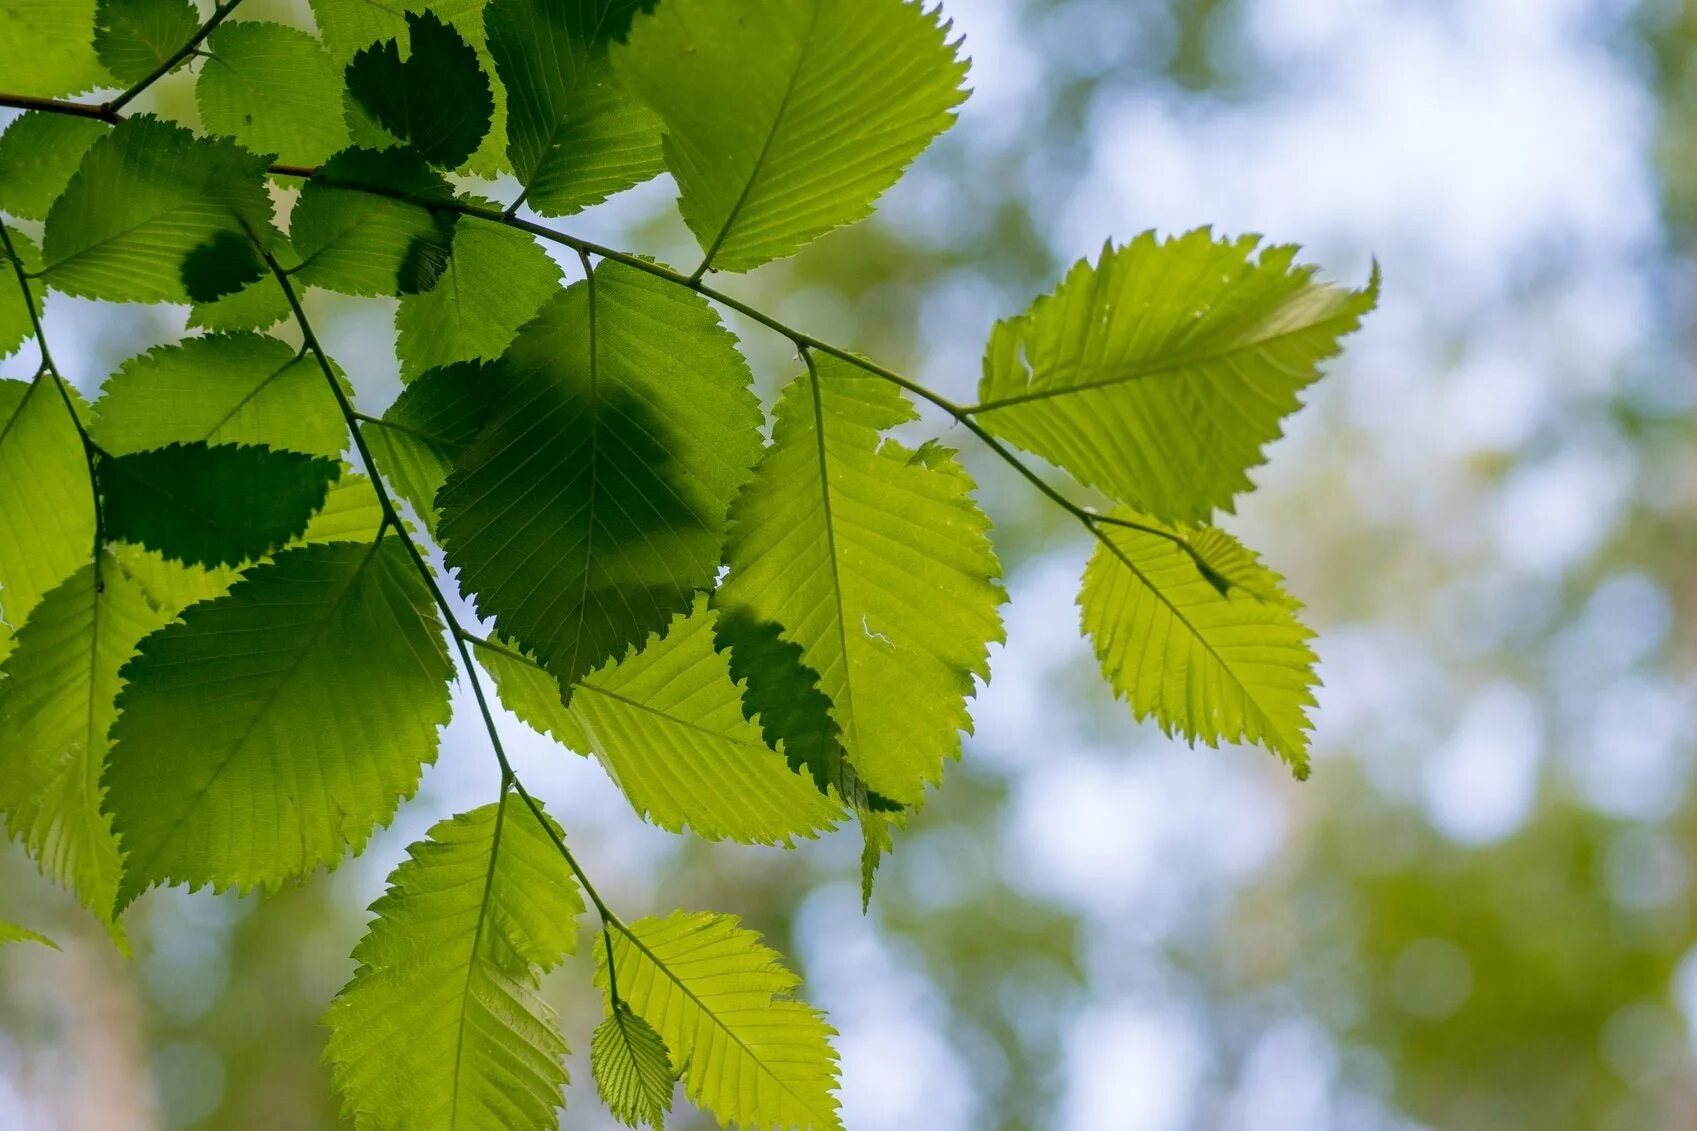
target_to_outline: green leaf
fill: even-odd
[[[469,172],[489,179],[507,171],[504,158],[506,131],[506,90],[495,78],[494,64],[485,47],[484,11],[487,0],[309,0],[326,46],[338,65],[346,67],[360,50],[387,39],[406,39],[407,33],[406,13],[429,13],[453,27],[474,50],[495,99],[489,132],[467,166]],[[350,98],[348,105],[359,110]]]
[[[120,940],[123,934],[113,911],[121,874],[119,847],[102,806],[101,777],[109,747],[107,732],[116,715],[114,701],[121,687],[120,671],[143,637],[166,624],[172,613],[155,608],[115,559],[104,556],[99,565],[87,564],[46,596],[17,636],[17,649],[0,671],[0,730],[7,738],[0,750],[0,807],[11,835],[22,843],[47,876],[64,885]]]
[[[112,455],[124,455],[183,442],[260,445],[327,457],[338,456],[349,443],[345,423],[316,363],[277,339],[249,333],[196,337],[131,358],[105,384],[89,431],[99,445]]]
[[[47,282],[66,293],[111,301],[182,302],[190,298],[179,275],[183,258],[220,232],[261,235],[270,228],[271,202],[265,187],[266,162],[226,141],[196,137],[187,130],[149,116],[130,117],[93,143],[71,181],[48,215],[43,245]]]
[[[447,562],[500,632],[534,654],[568,687],[605,661],[642,642],[691,605],[694,592],[711,587],[718,569],[727,506],[757,455],[760,412],[735,340],[701,298],[630,267],[603,261],[592,278],[561,293],[520,333],[496,371],[500,397],[489,424],[438,495]]]
[[[1294,247],[1259,248],[1258,236],[1219,241],[1203,229],[1164,242],[1147,232],[1122,249],[1107,245],[1096,265],[1080,260],[1057,290],[1038,300],[1027,313],[998,324],[989,341],[975,417],[985,428],[1070,472],[1077,480],[1167,522],[1204,523],[1215,509],[1231,510],[1234,496],[1253,487],[1245,472],[1262,461],[1262,446],[1281,435],[1281,419],[1299,407],[1298,393],[1319,377],[1318,363],[1338,353],[1340,338],[1354,330],[1377,301],[1378,281],[1359,291],[1317,283],[1314,268],[1295,264]]]
[[[572,694],[570,711],[592,750],[640,814],[669,831],[680,832],[686,825],[706,840],[732,839],[745,843],[789,844],[794,836],[810,836],[833,825],[841,814],[840,805],[820,792],[808,774],[791,769],[783,754],[768,747],[758,724],[744,717],[741,688],[731,680],[728,659],[714,648],[715,615],[700,598],[692,614],[676,618],[665,635],[585,678]]]
[[[46,290],[36,281],[28,281],[20,287],[15,269],[0,245],[0,359],[10,356],[34,336],[34,321],[31,316],[31,303],[37,314],[42,313]],[[7,235],[25,271],[39,270],[39,253],[32,242],[20,232],[7,229]],[[25,286],[29,291],[26,299]]]
[[[179,621],[143,641],[137,657],[127,666],[106,778],[107,805],[126,855],[121,904],[158,882],[268,890],[359,849],[417,787],[422,767],[435,757],[438,728],[448,721],[451,666],[429,593],[397,538],[369,544],[342,542],[301,546],[249,571],[224,597],[189,608]]]
[[[441,274],[450,251],[457,214],[432,212],[427,203],[450,203],[454,198],[449,184],[414,151],[350,149],[333,156],[303,188],[291,217],[291,238],[302,263],[297,276],[301,283],[355,295],[411,294],[429,289]],[[398,194],[409,199],[395,199],[382,193]]]
[[[0,135],[0,210],[22,219],[45,220],[53,201],[62,194],[88,150],[110,127],[97,120],[42,111],[30,111],[16,118]],[[8,72],[0,65],[0,75]]]
[[[0,381],[0,498],[6,501],[0,509],[0,613],[13,631],[22,627],[46,592],[60,584],[91,557],[95,527],[93,498],[83,446],[74,421],[51,376],[43,375],[32,382]],[[0,658],[10,650],[10,633],[0,633]]]
[[[111,74],[125,84],[139,83],[164,64],[194,36],[201,26],[199,16],[189,0],[98,0],[94,44],[97,55]]]
[[[583,0],[571,4],[544,0],[491,0],[485,16],[489,49],[509,98],[508,157],[532,209],[545,216],[573,213],[658,174],[663,168],[659,118],[643,103],[617,87],[607,49],[628,32],[633,16],[652,7],[655,0]]]
[[[234,565],[266,555],[303,533],[312,515],[323,505],[329,485],[341,473],[339,460],[249,445],[209,445],[197,441],[101,460],[98,465],[106,536],[140,544],[178,561],[205,566]]]
[[[736,5],[713,0],[669,0],[635,23],[625,45],[613,52],[620,80],[658,112],[665,124],[665,162],[679,183],[681,214],[706,252],[704,267],[739,272],[791,254],[816,237],[871,214],[874,201],[954,118],[967,67],[947,38],[950,27],[918,3],[901,0],[754,0]]]
[[[619,997],[660,1034],[682,1072],[687,1097],[715,1114],[721,1123],[749,1129],[839,1129],[835,1089],[838,1085],[837,1057],[829,1041],[835,1034],[818,1011],[790,997],[799,980],[782,965],[780,957],[733,916],[678,911],[663,919],[644,918],[614,936],[614,959]],[[603,948],[597,948],[597,983],[605,992],[609,983]]]
[[[493,113],[492,91],[474,50],[453,28],[429,12],[406,15],[411,53],[403,62],[398,40],[391,39],[360,51],[345,71],[348,93],[386,130],[415,147],[432,163],[449,168],[459,167],[475,152],[488,131]]]
[[[591,1070],[603,1101],[618,1120],[634,1128],[646,1123],[657,1129],[662,1127],[665,1115],[671,1110],[673,1086],[678,1076],[663,1041],[656,1030],[621,1001],[612,1004],[605,1019],[593,1033],[591,1045]]]
[[[959,731],[971,727],[965,704],[975,678],[988,679],[987,645],[1001,639],[999,567],[987,536],[989,522],[970,497],[974,485],[949,452],[930,444],[913,451],[879,434],[916,417],[899,389],[828,357],[785,389],[775,411],[773,444],[734,506],[725,560],[731,569],[717,599],[728,614],[782,627],[782,638],[801,647],[803,664],[819,674],[851,764],[869,787],[901,804],[918,804],[926,782],[938,783],[945,759],[959,755]]]
[[[10,922],[0,921],[0,945],[28,942],[32,942],[44,945],[56,951],[60,949],[51,939]]]
[[[396,315],[397,347],[403,380],[410,380],[427,370],[461,361],[492,360],[501,356],[518,331],[556,291],[562,278],[559,267],[528,234],[505,226],[480,221],[459,224],[452,237],[452,250],[439,280],[430,290],[402,298]]]
[[[1237,580],[1223,595],[1182,548],[1165,537],[1119,526],[1100,524],[1103,539],[1086,568],[1080,599],[1084,626],[1112,688],[1128,700],[1137,719],[1154,718],[1168,734],[1178,732],[1211,745],[1241,741],[1260,744],[1289,762],[1299,777],[1307,776],[1307,708],[1312,706],[1316,658],[1308,643],[1313,634],[1295,618],[1296,603],[1283,593],[1279,578],[1222,531],[1203,532],[1213,544],[1214,561],[1224,556]],[[1148,522],[1144,517],[1122,509],[1117,517]]]
[[[0,69],[8,92],[49,97],[77,94],[112,81],[94,51],[96,0],[0,0]]]
[[[403,1128],[420,1131],[551,1131],[564,1096],[566,1044],[538,990],[540,976],[574,952],[582,900],[557,850],[537,819],[513,794],[504,790],[500,802],[440,822],[390,876],[388,891],[371,908],[376,918],[353,954],[360,967],[324,1016],[331,1033],[326,1053],[347,1114],[358,1128]]]
[[[285,164],[316,165],[350,143],[342,112],[342,75],[335,62],[317,39],[302,31],[272,22],[224,23],[208,38],[205,49],[209,54],[197,80],[196,101],[206,130],[232,137],[253,152],[272,154]]]
[[[404,388],[400,396],[383,415],[383,426],[367,426],[362,430],[386,479],[413,507],[434,537],[437,527],[436,497],[457,459],[473,444],[489,415],[496,390],[495,379],[487,367],[472,363],[462,363],[428,371]]]
[[[239,292],[260,281],[270,281],[270,275],[252,242],[246,235],[227,230],[214,233],[208,241],[191,250],[184,260],[180,272],[185,291],[195,304],[210,304]]]
[[[477,659],[492,678],[503,705],[530,728],[552,738],[570,750],[584,755],[590,751],[590,744],[580,725],[565,704],[561,686],[533,657],[527,656],[508,642],[496,641],[489,642],[479,641],[476,645]]]

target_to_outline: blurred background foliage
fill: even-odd
[[[642,827],[594,768],[508,722],[527,777],[561,817],[600,885],[628,916],[683,906],[738,912],[791,955],[843,1034],[845,1123],[852,1129],[1679,1128],[1697,1126],[1694,746],[1697,738],[1697,0],[949,0],[976,66],[963,120],[888,197],[879,217],[727,287],[802,325],[966,397],[991,323],[1019,309],[1104,238],[1207,224],[1297,242],[1334,277],[1361,280],[1376,256],[1387,278],[1382,308],[1316,393],[1230,525],[1287,575],[1322,634],[1323,691],[1313,781],[1298,786],[1265,754],[1185,748],[1133,723],[1097,680],[1071,606],[1086,548],[1075,526],[960,438],[993,516],[1014,602],[967,752],[885,866],[870,915],[859,913],[852,834],[793,853],[712,847]],[[492,797],[495,778],[475,728],[455,721],[422,796],[369,851],[324,880],[264,902],[164,890],[138,905],[126,961],[11,849],[0,857],[7,910],[66,946],[0,950],[0,1127],[11,1129],[336,1128],[317,1024],[388,869],[435,818]],[[63,368],[91,392],[125,356],[182,333],[182,317],[53,298],[47,323]],[[387,305],[318,295],[311,311],[372,412],[398,389]],[[653,185],[568,224],[577,233],[693,263],[665,184]],[[582,960],[550,982],[576,1051],[566,1126],[607,1127],[582,1060],[596,1005]],[[738,323],[768,394],[796,367],[778,340]],[[180,75],[151,96],[159,111],[192,121],[189,81]],[[305,21],[304,3],[250,0],[243,14]]]

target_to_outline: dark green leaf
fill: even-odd
[[[185,291],[194,303],[211,303],[235,293],[260,280],[269,278],[269,273],[250,239],[246,235],[226,230],[215,233],[208,241],[191,250],[184,260],[181,271]]]
[[[398,40],[392,39],[359,52],[346,70],[348,92],[384,129],[418,149],[432,163],[449,168],[459,167],[474,153],[488,131],[493,111],[492,91],[474,50],[457,31],[427,11],[423,15],[408,14],[410,53],[403,61]]]
[[[470,362],[429,371],[409,385],[384,415],[385,425],[365,428],[366,438],[390,484],[411,504],[433,534],[436,530],[436,497],[457,459],[473,444],[490,412],[497,385],[490,368]]]
[[[301,282],[354,295],[402,295],[428,290],[441,274],[451,248],[457,213],[434,210],[429,206],[453,201],[450,185],[414,151],[405,149],[382,151],[355,149],[336,154],[304,187],[291,217],[291,237],[302,264],[297,274]]]

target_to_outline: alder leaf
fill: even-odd
[[[622,90],[614,80],[607,48],[626,34],[635,15],[654,6],[655,0],[585,0],[561,4],[548,0],[491,0],[485,16],[489,49],[508,94],[508,158],[531,207],[542,216],[567,215],[659,174],[663,167],[659,118],[641,101]]]
[[[204,48],[208,56],[196,83],[196,100],[205,129],[231,137],[253,152],[275,155],[284,164],[315,166],[350,143],[342,112],[343,74],[318,40],[298,29],[267,22],[222,23],[208,38]]]
[[[727,576],[716,600],[729,613],[781,627],[782,638],[797,645],[830,701],[850,763],[870,788],[901,804],[919,804],[926,783],[939,782],[944,761],[959,753],[959,731],[971,727],[965,704],[975,678],[988,679],[987,645],[1003,638],[998,607],[1005,599],[985,517],[971,498],[972,482],[947,451],[929,444],[915,452],[880,434],[915,417],[913,407],[896,388],[836,359],[820,358],[816,372],[804,373],[785,390],[775,410],[773,442],[733,509],[726,549]]]
[[[1313,268],[1295,264],[1295,247],[1259,247],[1259,237],[1219,241],[1202,229],[1163,242],[1147,232],[1125,247],[1106,246],[1096,265],[1080,260],[1057,290],[1038,300],[1027,313],[998,324],[989,341],[978,405],[970,410],[981,425],[1124,503],[1171,522],[1201,523],[1253,485],[1245,472],[1262,461],[1261,447],[1281,435],[1281,419],[1301,406],[1297,394],[1319,377],[1318,362],[1337,354],[1341,337],[1353,331],[1378,299],[1378,277],[1363,291],[1316,283]]]
[[[1308,644],[1313,634],[1296,619],[1296,603],[1283,593],[1279,578],[1222,531],[1206,531],[1215,560],[1225,560],[1235,583],[1223,595],[1182,548],[1167,538],[1126,527],[1101,524],[1103,539],[1087,565],[1080,597],[1083,628],[1091,640],[1105,676],[1140,720],[1152,716],[1168,734],[1178,732],[1211,745],[1241,741],[1260,744],[1290,763],[1299,778],[1307,775],[1308,708],[1314,705],[1315,656]],[[1122,510],[1116,516],[1148,523],[1148,517]]]
[[[72,416],[49,374],[30,382],[0,381],[0,499],[6,503],[0,507],[0,614],[13,632],[22,627],[43,596],[91,558],[95,528],[93,493],[82,442]],[[0,632],[0,659],[10,650],[11,632]]]
[[[664,636],[657,636],[642,649],[586,677],[571,694],[570,713],[594,753],[640,815],[675,833],[686,827],[707,840],[733,839],[745,843],[790,844],[794,836],[810,837],[832,826],[841,814],[840,805],[820,791],[806,772],[792,769],[781,752],[768,748],[758,724],[744,717],[740,687],[731,680],[728,659],[714,648],[714,614],[702,597],[689,615],[676,618]]]
[[[463,164],[478,148],[489,128],[493,111],[492,91],[473,48],[451,27],[428,11],[406,14],[410,53],[403,61],[397,38],[360,50],[348,67],[345,76],[348,92],[384,129],[416,148],[433,164],[451,169]]]
[[[439,279],[428,291],[403,297],[396,314],[396,351],[400,361],[402,380],[409,381],[429,369],[464,361],[493,360],[503,353],[519,330],[558,289],[562,271],[531,236],[506,226],[478,221],[459,223],[452,235],[451,251]]]
[[[953,109],[963,101],[966,69],[937,14],[907,0],[754,0],[732,5],[715,0],[668,0],[634,23],[627,42],[613,53],[619,79],[657,111],[665,123],[664,149],[667,166],[679,183],[681,214],[707,254],[702,267],[741,272],[791,254],[823,233],[870,215],[875,200],[954,118]]]
[[[448,721],[451,666],[430,595],[397,538],[370,543],[337,542],[293,548],[248,572],[225,596],[187,609],[180,620],[147,638],[122,673],[125,679],[106,776],[107,805],[126,856],[120,905],[159,882],[270,890],[358,849],[416,788],[423,765],[434,760],[438,728]]]
[[[17,648],[0,671],[0,730],[7,738],[0,746],[0,804],[9,834],[20,841],[48,877],[66,886],[121,942],[123,933],[114,912],[121,871],[119,848],[102,804],[101,778],[109,747],[107,732],[116,715],[114,701],[121,686],[120,670],[143,638],[169,621],[173,611],[159,610],[115,559],[104,555],[98,565],[89,562],[45,597],[17,636]]]
[[[0,75],[4,76],[8,92],[49,97],[72,95],[111,83],[112,79],[98,59],[94,49],[96,0],[0,0]]]
[[[205,566],[233,565],[268,554],[304,532],[312,515],[322,506],[329,486],[340,472],[340,461],[251,445],[209,445],[196,441],[101,460],[98,466],[106,536],[147,546],[177,561]]]
[[[125,84],[139,83],[164,64],[197,33],[200,25],[199,16],[189,0],[98,0],[94,44],[97,55],[110,73]]]
[[[687,1097],[712,1112],[722,1124],[748,1129],[791,1128],[835,1131],[841,1126],[833,1093],[838,1085],[837,1056],[829,1041],[835,1034],[819,1012],[790,996],[800,980],[782,966],[779,956],[733,916],[678,911],[663,919],[646,918],[613,935],[613,948],[619,998],[659,1033],[681,1071]],[[605,994],[608,987],[607,957],[598,946],[596,981]]]
[[[405,295],[427,290],[437,281],[449,256],[457,215],[432,211],[428,204],[453,202],[450,185],[413,150],[348,149],[331,158],[303,188],[291,217],[291,238],[302,265],[296,271],[301,283],[355,295]]]
[[[603,261],[590,282],[577,283],[548,304],[519,335],[497,368],[498,402],[482,436],[460,462],[438,497],[446,558],[484,617],[492,617],[500,633],[537,656],[567,688],[596,667],[646,639],[692,605],[694,592],[711,587],[717,572],[727,507],[758,453],[760,411],[735,339],[701,298],[625,265]]]
[[[192,338],[130,358],[107,381],[95,406],[90,433],[105,452],[121,455],[187,442],[258,445],[328,457],[338,456],[349,442],[345,423],[315,361],[276,339],[249,332]]]
[[[257,235],[270,229],[272,205],[265,187],[266,161],[222,139],[198,138],[187,130],[146,115],[127,118],[91,144],[78,170],[47,216],[43,245],[46,281],[66,293],[117,302],[183,302],[189,299],[179,269],[185,257],[220,232]]]
[[[45,220],[54,200],[61,196],[89,148],[110,128],[105,122],[43,111],[29,111],[14,119],[0,135],[0,210],[22,219]],[[7,74],[5,67],[0,67],[0,74]]]
[[[671,1110],[673,1086],[679,1075],[658,1032],[621,1001],[612,1004],[606,1017],[594,1032],[591,1044],[591,1070],[604,1103],[618,1120],[634,1128],[646,1123],[655,1128],[662,1128],[665,1115]]]
[[[371,908],[375,917],[353,956],[360,966],[324,1016],[331,1033],[326,1054],[347,1114],[357,1128],[405,1128],[409,1131],[542,1131],[554,1128],[564,1086],[566,1044],[538,990],[541,974],[559,965],[576,947],[576,918],[584,908],[574,880],[534,814],[509,790],[497,803],[439,822],[390,876],[388,890]]]

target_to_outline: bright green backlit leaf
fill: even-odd
[[[0,135],[0,211],[29,220],[44,220],[54,200],[62,193],[90,147],[110,128],[98,120],[33,110],[18,117]]]
[[[93,496],[83,446],[70,411],[48,375],[31,382],[0,381],[0,499],[6,503],[0,507],[0,615],[13,631],[20,629],[47,591],[59,585],[91,557],[94,540]],[[0,642],[0,657],[9,650],[10,637]]]
[[[410,380],[429,369],[462,361],[491,360],[500,356],[520,329],[557,290],[562,275],[558,266],[530,236],[509,227],[470,219],[459,224],[453,233],[451,253],[438,281],[430,290],[402,298],[396,317],[396,350],[402,365],[402,380]]]
[[[833,1093],[838,1084],[837,1056],[829,1041],[835,1034],[818,1011],[791,996],[799,981],[755,932],[742,929],[736,916],[677,911],[664,919],[646,918],[630,925],[630,936],[614,933],[614,961],[620,998],[659,1033],[681,1071],[687,1097],[715,1114],[721,1123],[747,1129],[792,1128],[833,1131],[841,1126]],[[608,983],[605,954],[598,946],[596,980],[605,993]]]
[[[270,890],[359,849],[417,787],[422,767],[434,759],[438,728],[448,721],[451,666],[431,598],[409,557],[394,537],[375,543],[338,542],[301,546],[253,569],[223,597],[186,609],[180,621],[143,640],[139,655],[126,668],[106,777],[107,805],[126,856],[121,904],[159,882]]]
[[[920,802],[925,784],[940,781],[944,760],[959,755],[959,731],[971,727],[965,706],[975,678],[988,678],[987,645],[1001,639],[999,567],[987,536],[989,522],[971,499],[972,483],[950,453],[929,445],[914,452],[880,434],[916,415],[899,390],[840,361],[820,359],[817,375],[804,374],[786,389],[775,411],[773,444],[734,507],[725,558],[731,570],[717,600],[728,613],[781,628],[782,638],[797,645],[829,699],[851,764],[868,786],[903,805]]]
[[[248,333],[196,337],[131,358],[105,384],[89,431],[105,451],[118,456],[185,442],[259,445],[334,458],[349,444],[345,423],[316,363],[278,339]]]
[[[387,893],[372,906],[375,919],[352,955],[360,966],[326,1013],[333,1078],[356,1127],[438,1131],[553,1131],[567,1078],[563,1060],[567,1050],[551,1010],[538,994],[540,976],[575,951],[582,899],[555,846],[532,812],[510,792],[499,802],[438,823],[390,876]]]
[[[1202,523],[1252,485],[1245,472],[1262,461],[1261,447],[1281,434],[1281,419],[1299,407],[1298,393],[1319,377],[1318,363],[1338,353],[1340,338],[1355,329],[1377,300],[1377,282],[1359,292],[1316,282],[1313,268],[1295,264],[1295,247],[1259,248],[1258,237],[1218,241],[1205,228],[1164,242],[1148,232],[1123,248],[1106,247],[1096,265],[1080,260],[1055,292],[1038,300],[1026,314],[999,323],[990,339],[975,417],[989,430],[1067,470],[1081,482],[1166,521]]]
[[[7,92],[52,97],[77,94],[113,81],[98,59],[94,49],[96,0],[0,0],[0,70]]]
[[[284,164],[316,165],[348,145],[349,138],[342,114],[342,78],[340,69],[323,46],[305,32],[272,22],[223,23],[208,39],[204,49],[210,53],[197,78],[196,99],[206,130],[229,136],[254,152],[273,154]]]
[[[1165,730],[1213,745],[1241,741],[1260,744],[1288,761],[1300,777],[1307,774],[1308,708],[1314,705],[1315,656],[1308,644],[1313,634],[1296,619],[1295,603],[1283,593],[1279,578],[1221,531],[1206,532],[1212,559],[1223,562],[1233,586],[1223,595],[1182,548],[1158,535],[1103,523],[1100,528],[1108,543],[1099,545],[1086,568],[1080,599],[1084,630],[1091,639],[1105,675],[1140,720],[1152,716]],[[1119,517],[1148,522],[1143,516],[1121,510]]]
[[[570,711],[592,749],[639,813],[675,833],[687,826],[706,840],[732,839],[747,843],[790,843],[794,836],[810,836],[833,825],[841,814],[840,805],[820,792],[809,775],[790,768],[782,754],[767,747],[759,725],[744,717],[741,690],[731,679],[728,660],[714,648],[714,616],[701,598],[692,614],[675,619],[666,634],[652,639],[645,648],[586,677],[573,692]]]
[[[101,460],[99,470],[106,535],[112,538],[136,543],[188,564],[210,567],[252,561],[284,545],[305,531],[310,518],[323,504],[328,487],[341,471],[337,460],[249,445],[208,445],[197,441]]]
[[[591,1038],[591,1070],[604,1103],[618,1120],[633,1128],[646,1124],[659,1129],[672,1104],[673,1086],[678,1076],[662,1038],[655,1029],[621,1001],[613,1004]]]
[[[875,200],[953,119],[967,70],[937,13],[907,0],[753,0],[733,5],[717,0],[669,0],[635,22],[626,44],[613,52],[620,80],[658,112],[665,124],[665,162],[679,183],[681,212],[715,268],[739,272],[791,254],[818,236],[871,214]]]
[[[429,289],[439,278],[450,251],[457,215],[433,212],[425,204],[451,202],[454,196],[448,183],[413,151],[352,149],[334,156],[304,187],[291,217],[291,238],[303,265],[297,274],[301,283],[356,295],[410,294]],[[376,192],[360,191],[347,185],[370,187]],[[396,199],[383,193],[399,194],[410,199]]]
[[[107,732],[115,717],[121,669],[141,640],[170,620],[171,612],[157,609],[115,559],[106,556],[97,567],[89,563],[46,596],[17,636],[17,648],[0,673],[0,731],[7,737],[0,749],[0,808],[10,834],[23,844],[48,876],[72,890],[82,904],[121,938],[114,911],[121,871],[119,850],[107,815],[102,812],[101,777],[109,747]]]
[[[15,269],[6,255],[4,247],[0,245],[0,359],[10,356],[34,335],[34,321],[32,317],[32,305],[35,314],[40,315],[44,310],[45,288],[33,280],[27,282],[29,298],[20,284]],[[26,272],[40,268],[39,253],[32,242],[20,232],[8,230],[6,235]]]
[[[653,7],[654,0],[581,0],[567,4],[544,0],[491,0],[486,16],[489,48],[509,97],[508,157],[533,209],[544,216],[567,215],[658,174],[663,167],[658,116],[615,84],[607,48],[627,33],[634,15]]]
[[[51,939],[15,924],[0,920],[0,945],[31,942],[46,946],[54,950],[61,949]]]
[[[179,275],[184,258],[220,232],[261,235],[270,229],[271,202],[265,187],[266,162],[226,141],[198,138],[187,130],[148,116],[130,117],[93,143],[64,193],[51,208],[46,225],[43,248],[47,283],[68,293],[111,301],[182,302],[190,298]]]
[[[560,684],[533,658],[525,655],[507,642],[495,641],[477,644],[476,658],[493,680],[503,705],[530,728],[552,738],[568,749],[586,755],[590,749],[589,740],[566,705]]]
[[[487,427],[438,496],[446,561],[500,632],[534,654],[568,687],[599,665],[647,639],[692,605],[694,591],[710,588],[718,568],[726,509],[758,452],[759,408],[735,340],[702,299],[629,267],[603,261],[590,284],[578,283],[556,298],[522,331],[498,367],[499,400]]]
[[[391,39],[360,51],[345,71],[348,93],[387,131],[416,148],[434,164],[452,169],[462,164],[474,153],[488,131],[494,106],[490,85],[471,46],[450,26],[429,13],[407,16],[410,52],[403,61],[398,40]]]
[[[94,45],[99,58],[112,75],[125,84],[139,83],[164,64],[196,34],[201,21],[189,0],[98,0]]]

